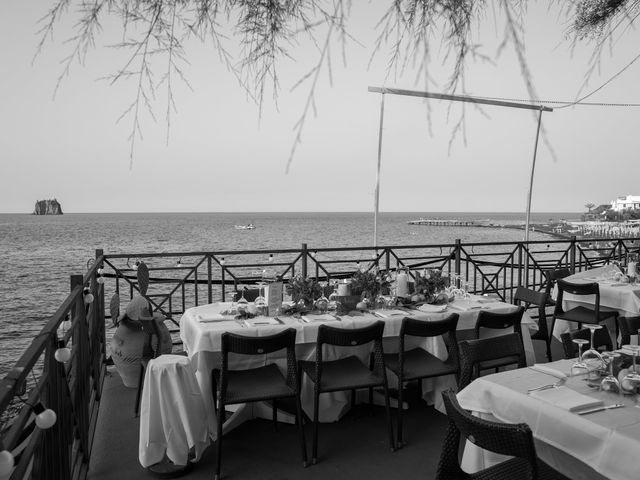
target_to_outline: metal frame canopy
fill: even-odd
[[[378,153],[374,213],[374,247],[377,247],[378,243],[377,227],[379,208],[379,195],[382,143],[383,124],[384,116],[384,102],[385,94],[430,98],[440,100],[471,103],[494,106],[532,110],[539,110],[530,179],[527,200],[525,230],[525,242],[529,242],[529,232],[531,201],[537,151],[542,115],[543,111],[552,112],[552,108],[539,105],[495,100],[478,97],[437,93],[390,88],[369,86],[367,91],[381,94],[380,121],[379,132]]]

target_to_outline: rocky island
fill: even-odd
[[[35,208],[33,214],[36,215],[61,215],[63,214],[61,206],[59,202],[55,199],[43,200],[38,200],[35,205]]]

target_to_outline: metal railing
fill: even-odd
[[[333,248],[310,248],[304,243],[300,249],[159,253],[105,255],[97,249],[95,261],[84,275],[71,275],[71,292],[0,384],[0,411],[3,423],[2,434],[3,448],[13,452],[21,444],[11,479],[85,479],[88,469],[106,365],[105,321],[111,316],[104,298],[127,292],[130,298],[141,290],[135,263],[144,261],[149,270],[149,281],[143,290],[155,310],[161,312],[177,326],[180,314],[190,307],[225,300],[241,285],[252,285],[262,280],[264,271],[285,281],[294,275],[313,276],[325,281],[350,277],[356,268],[392,270],[401,267],[413,271],[434,268],[459,275],[473,293],[491,293],[510,303],[517,285],[542,290],[546,282],[545,270],[565,267],[575,272],[623,259],[630,250],[638,250],[640,239],[592,240],[588,243],[571,238],[566,240],[492,243],[464,243],[458,240],[452,244],[400,246]],[[48,430],[33,426],[33,407],[40,403],[57,413],[57,422]],[[65,363],[56,362],[56,352],[63,344],[71,349],[71,359]]]

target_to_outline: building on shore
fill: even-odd
[[[640,196],[630,195],[620,196],[611,202],[611,210],[618,212],[631,209],[632,210],[636,210],[640,209]]]

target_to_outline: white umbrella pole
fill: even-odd
[[[531,204],[532,193],[534,176],[538,144],[539,137],[541,126],[541,122],[543,110],[542,111],[542,107],[539,111],[537,130],[534,148],[533,156],[530,179],[527,201],[526,213],[525,234],[525,242],[529,242],[529,228],[530,224]]]
[[[374,204],[374,247],[377,247],[378,243],[377,225],[378,225],[379,200],[380,178],[381,163],[382,141],[383,130],[384,108],[384,101],[385,95],[383,92],[381,96],[380,117],[378,151],[378,157],[376,177],[376,184]]]

